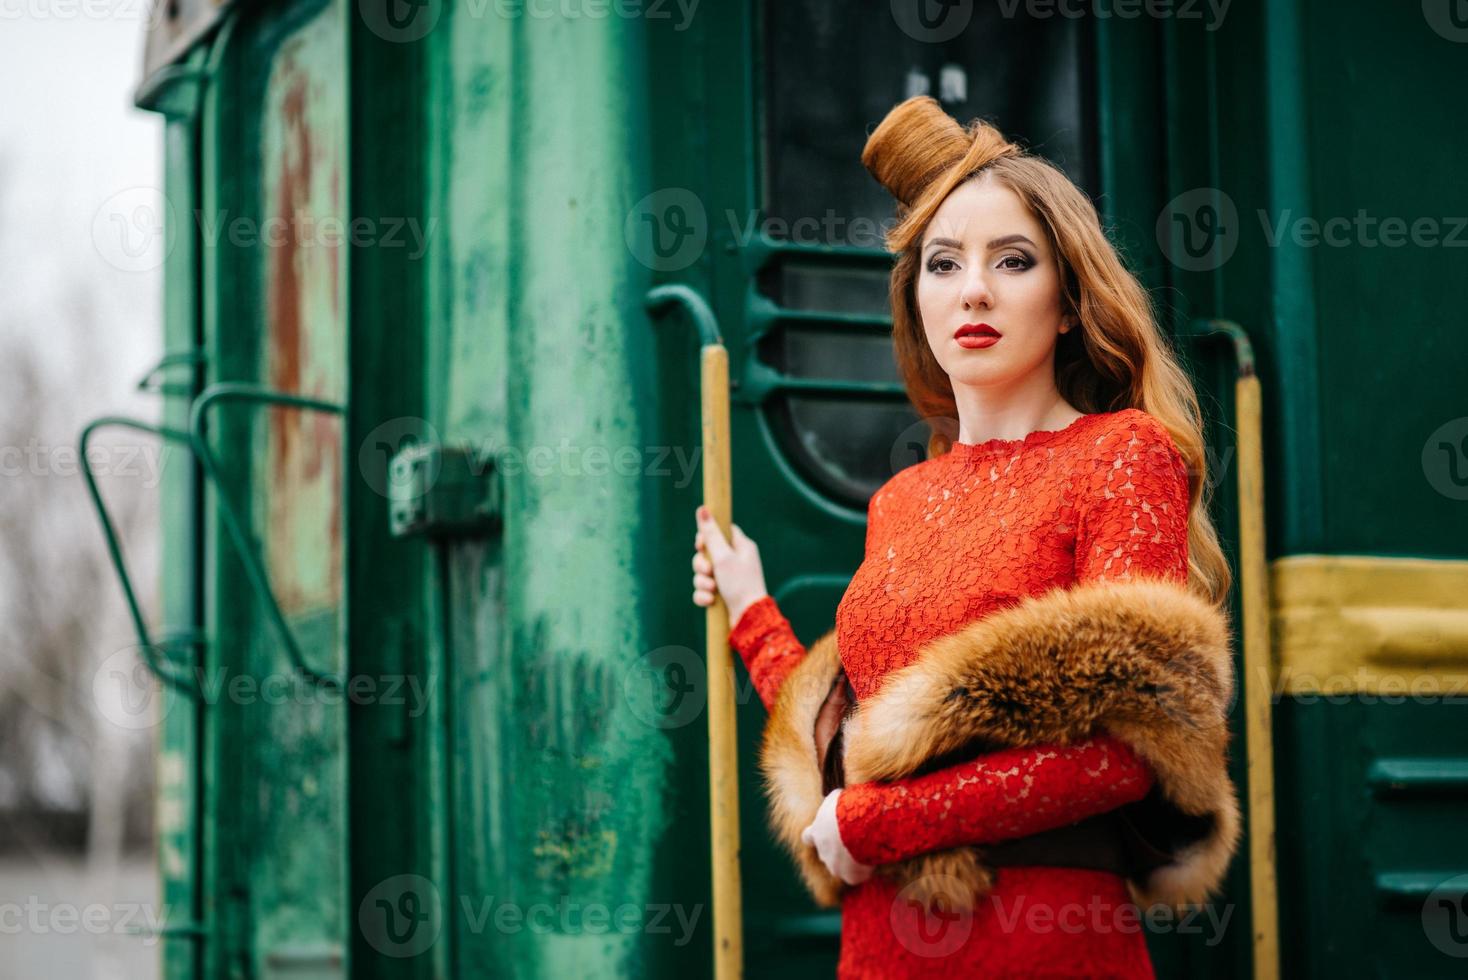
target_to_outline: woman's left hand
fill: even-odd
[[[842,790],[836,789],[826,796],[811,824],[802,831],[802,841],[815,847],[819,856],[831,873],[850,886],[866,882],[873,872],[873,866],[860,863],[848,851],[840,837],[836,813],[837,803]]]

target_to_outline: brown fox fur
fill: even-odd
[[[1138,905],[1203,903],[1219,888],[1240,837],[1240,810],[1227,770],[1228,716],[1234,690],[1229,621],[1222,610],[1175,582],[1143,578],[1128,582],[1087,583],[1034,596],[923,646],[915,661],[885,677],[880,690],[858,704],[843,726],[845,785],[911,776],[1004,747],[1065,744],[1105,732],[1127,743],[1154,770],[1169,861],[1128,884]],[[823,801],[813,725],[840,666],[834,630],[821,637],[783,683],[765,728],[760,758],[774,832],[795,858],[807,886],[820,906],[835,906],[846,886],[826,869],[813,848],[799,839]],[[969,907],[992,885],[992,870],[984,866],[982,846],[928,853],[877,869],[919,901]]]

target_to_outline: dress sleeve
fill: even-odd
[[[845,788],[837,802],[837,822],[842,841],[855,859],[867,865],[887,864],[936,850],[1006,841],[1063,826],[1143,798],[1154,784],[1153,774],[1124,743],[1108,735],[1097,735],[1072,745],[1005,749],[924,775],[895,781],[859,783]]]
[[[778,608],[773,598],[767,595],[748,606],[729,634],[729,645],[739,653],[747,668],[754,686],[767,710],[772,707],[784,679],[805,656],[806,648],[795,635],[790,624]]]
[[[1164,426],[1151,417],[1137,411],[1136,421],[1104,437],[1085,497],[1078,504],[1079,517],[1075,545],[1075,573],[1077,583],[1100,580],[1126,581],[1138,572],[1186,583],[1188,575],[1188,548],[1189,478],[1186,463]]]

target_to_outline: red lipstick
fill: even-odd
[[[966,349],[980,349],[989,347],[996,343],[1002,335],[994,328],[986,323],[964,324],[955,332],[954,337],[957,344]]]

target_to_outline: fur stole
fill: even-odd
[[[880,690],[855,707],[843,726],[845,785],[912,776],[1006,747],[1072,743],[1103,732],[1126,742],[1157,776],[1148,820],[1150,843],[1164,852],[1167,862],[1128,882],[1133,899],[1144,908],[1158,902],[1174,906],[1206,901],[1220,886],[1240,836],[1240,809],[1227,770],[1228,714],[1235,690],[1227,614],[1178,583],[1152,578],[1088,583],[1033,596],[922,646],[915,661],[887,675]],[[783,683],[764,730],[760,758],[774,834],[793,855],[817,904],[834,907],[846,887],[799,838],[824,799],[815,741],[815,719],[831,690],[840,664],[834,630],[821,637]],[[979,846],[927,853],[876,869],[921,902],[969,908],[993,883]],[[952,895],[955,880],[966,894]]]

